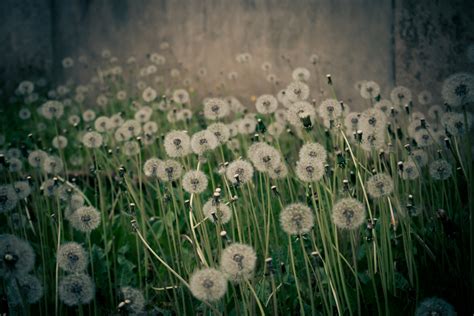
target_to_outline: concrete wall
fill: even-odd
[[[282,53],[291,57],[292,65],[310,67],[308,58],[313,52],[321,56],[320,76],[324,83],[324,73],[332,73],[339,97],[353,102],[355,107],[363,106],[353,86],[355,81],[363,79],[375,80],[381,84],[383,94],[387,95],[394,84],[405,84],[418,90],[428,87],[435,90],[444,76],[459,66],[460,47],[448,53],[433,44],[431,31],[422,31],[428,28],[443,28],[433,42],[442,44],[445,49],[454,41],[461,47],[466,40],[472,40],[472,19],[462,7],[470,5],[468,0],[443,1],[383,0],[199,0],[113,0],[21,0],[3,0],[0,4],[2,23],[0,40],[7,45],[0,45],[0,56],[2,60],[0,79],[23,78],[28,72],[23,71],[31,64],[52,73],[57,80],[73,75],[83,79],[89,76],[103,49],[107,48],[122,61],[132,54],[144,61],[146,54],[159,50],[159,44],[167,40],[173,48],[173,56],[168,56],[172,63],[180,62],[189,72],[181,78],[189,77],[202,65],[210,72],[205,81],[192,85],[201,90],[211,90],[222,81],[226,81],[226,90],[244,98],[272,91],[272,87],[265,79],[260,68],[262,61],[273,63],[275,73],[286,83],[290,80],[290,70],[281,57]],[[77,67],[65,74],[59,65],[63,56],[71,56],[76,58],[81,55],[88,55],[93,64],[86,69]],[[250,52],[254,57],[251,65],[239,65],[234,58],[239,52]],[[239,74],[238,80],[231,82],[225,77],[232,70]],[[444,55],[451,63],[438,63],[438,55]],[[435,19],[440,13],[444,14],[450,23]],[[416,40],[412,38],[413,28],[417,29]],[[313,80],[313,91],[317,90],[317,80]],[[458,38],[459,28],[464,35]],[[462,28],[456,23],[462,19]]]

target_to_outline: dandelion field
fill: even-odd
[[[231,86],[217,94],[202,97],[189,83],[179,82],[180,67],[169,69],[167,63],[171,49],[165,42],[160,53],[151,54],[143,64],[133,58],[120,62],[104,50],[99,69],[85,85],[71,82],[54,86],[42,81],[26,80],[19,83],[0,119],[0,266],[2,313],[14,315],[120,315],[334,315],[462,315],[473,311],[474,258],[474,219],[472,113],[474,98],[474,75],[467,73],[455,73],[444,80],[441,90],[432,93],[441,96],[444,104],[435,106],[431,92],[416,93],[401,85],[384,92],[375,81],[355,82],[363,109],[357,112],[345,104],[338,87],[338,78],[321,74],[317,55],[312,55],[297,68],[287,65],[288,78],[275,79],[269,63],[257,66],[248,52],[237,56],[238,63],[262,68],[271,89],[246,102],[232,96]],[[63,59],[65,72],[87,60]],[[207,75],[205,67],[193,76],[198,81]]]

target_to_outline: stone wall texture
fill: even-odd
[[[271,63],[277,76],[284,85],[291,80],[290,68],[281,56],[289,56],[292,67],[303,66],[313,70],[313,91],[317,91],[319,83],[324,87],[324,74],[332,73],[338,96],[357,108],[363,106],[354,87],[356,81],[365,79],[378,81],[382,88],[382,94],[387,95],[393,86],[399,84],[407,85],[417,91],[429,89],[436,93],[442,79],[453,71],[472,69],[465,59],[465,50],[468,44],[474,42],[473,18],[468,14],[473,11],[474,2],[466,0],[285,0],[67,0],[2,0],[0,4],[0,41],[0,79],[8,83],[27,78],[42,71],[58,83],[69,75],[83,81],[94,72],[102,50],[107,48],[122,62],[132,55],[143,61],[149,53],[159,51],[159,44],[166,40],[173,47],[170,63],[179,63],[185,70],[183,76],[194,74],[199,67],[206,67],[209,73],[205,80],[192,85],[201,91],[213,91],[216,85],[225,82],[226,90],[246,99],[252,95],[276,91],[266,80],[260,66],[265,60]],[[63,57],[87,55],[92,64],[86,69],[78,67],[66,74],[60,65]],[[254,57],[249,65],[238,64],[234,57],[241,52],[249,52]],[[309,55],[317,53],[321,60],[319,69],[311,68]],[[233,70],[238,74],[237,80],[230,82],[226,75]]]

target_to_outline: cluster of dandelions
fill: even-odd
[[[449,184],[456,182],[458,171],[467,176],[465,158],[459,153],[459,141],[471,130],[473,118],[467,107],[474,102],[474,81],[472,73],[457,73],[447,78],[440,92],[444,106],[434,104],[432,92],[422,91],[416,96],[408,87],[398,86],[387,93],[374,81],[361,81],[355,85],[368,108],[360,112],[352,111],[350,106],[336,97],[315,99],[313,72],[304,66],[293,69],[290,82],[283,89],[270,63],[265,62],[260,66],[274,93],[266,93],[254,98],[255,112],[246,108],[235,96],[196,98],[191,89],[192,78],[181,78],[190,72],[171,66],[164,75],[160,69],[170,61],[163,52],[171,52],[169,44],[162,43],[162,52],[149,54],[145,65],[139,65],[135,56],[121,66],[108,50],[101,54],[107,65],[88,85],[59,85],[42,96],[32,81],[24,81],[17,87],[16,98],[25,104],[18,113],[20,120],[36,124],[27,146],[8,144],[4,135],[0,134],[0,172],[6,175],[4,184],[0,185],[0,214],[6,214],[9,223],[19,235],[24,228],[38,229],[38,218],[30,213],[29,200],[60,210],[51,219],[53,231],[67,233],[54,246],[57,289],[57,297],[67,306],[77,306],[92,303],[100,286],[94,279],[94,260],[91,236],[101,233],[107,254],[111,249],[106,239],[112,235],[107,226],[119,225],[110,209],[129,204],[131,212],[121,211],[120,218],[134,217],[143,212],[140,229],[145,232],[151,224],[171,221],[192,244],[203,266],[190,275],[188,285],[193,296],[205,302],[216,303],[227,295],[229,281],[244,287],[249,281],[258,282],[260,275],[257,257],[270,255],[259,242],[259,234],[278,243],[279,229],[292,240],[308,239],[329,246],[329,258],[334,242],[326,230],[338,230],[336,234],[353,237],[364,233],[373,239],[376,220],[371,212],[388,217],[394,227],[402,213],[400,196],[422,184],[427,176],[436,183]],[[31,272],[35,263],[33,248],[24,240],[6,234],[0,236],[1,276],[6,282],[8,299],[11,306],[37,302],[44,292],[41,283]],[[146,299],[141,290],[127,284],[117,290],[118,311],[135,314],[145,311]],[[443,300],[434,298],[422,302],[415,313],[422,315],[426,312],[452,315],[455,309]],[[207,232],[209,226],[232,236],[221,250]],[[124,82],[131,67],[139,71],[132,88],[119,84],[109,91],[102,84]],[[235,227],[243,230],[242,215],[256,232],[252,241],[236,236]],[[217,254],[219,264],[203,264],[200,242]],[[82,189],[70,182],[71,170],[91,176],[93,185],[81,181]],[[87,59],[64,58],[64,69],[74,68],[77,63],[87,63]],[[252,54],[242,53],[235,58],[240,65],[253,64]],[[156,202],[172,215],[149,216]],[[145,270],[139,254],[137,261],[139,273],[147,274],[154,266],[147,261]],[[176,223],[188,207],[190,227]],[[148,202],[145,193],[155,191],[160,201]],[[321,59],[313,54],[308,61],[316,70]],[[196,78],[203,79],[209,74],[206,68],[197,69]],[[100,190],[94,195],[95,206],[88,200],[85,192]],[[248,214],[255,204],[263,206],[260,214]],[[355,169],[343,176],[356,180],[339,179],[348,165]],[[264,185],[273,196],[265,206]],[[231,82],[240,75],[233,70],[227,77]],[[258,217],[263,217],[267,224],[261,232]],[[274,222],[273,214],[278,207],[279,228]],[[178,237],[167,231],[165,235],[174,243]],[[165,82],[173,82],[173,88],[162,89]],[[242,195],[250,201],[237,202],[237,195]],[[333,87],[332,77],[327,75],[328,86]],[[422,112],[416,106],[421,105],[428,111]],[[34,215],[46,216],[36,209]],[[99,184],[107,179],[108,186]],[[271,240],[268,247],[276,247]],[[107,196],[113,201],[102,201]],[[288,56],[283,60],[291,64]]]

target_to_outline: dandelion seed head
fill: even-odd
[[[342,115],[342,111],[340,103],[337,100],[333,99],[327,99],[322,102],[318,108],[318,113],[321,118],[325,120],[334,120],[338,118]]]
[[[157,95],[157,94],[156,90],[150,87],[146,87],[142,92],[142,98],[146,103],[152,102],[156,99]]]
[[[43,287],[40,280],[36,276],[28,274],[24,274],[19,276],[16,278],[22,298],[29,304],[33,304],[39,301],[42,296],[44,292]]]
[[[410,159],[411,159],[420,167],[427,165],[428,161],[428,156],[426,152],[422,149],[417,149],[411,152]]]
[[[361,130],[365,133],[379,132],[385,129],[387,123],[387,119],[384,113],[380,110],[373,108],[369,108],[361,113],[360,121],[359,125]]]
[[[379,173],[372,176],[368,179],[366,183],[367,189],[367,193],[373,198],[379,198],[391,194],[394,188],[393,179],[387,174],[383,173]]]
[[[53,100],[49,100],[44,103],[41,107],[41,114],[47,119],[52,120],[53,118],[58,119],[64,114],[64,107],[62,103],[58,101]]]
[[[252,277],[255,269],[256,265],[257,258],[255,250],[250,246],[245,244],[239,243],[233,243],[225,248],[222,253],[220,260],[220,265],[222,272],[226,275],[229,280],[236,282],[248,279]]]
[[[403,170],[400,172],[402,179],[407,180],[414,180],[418,178],[419,176],[419,171],[418,167],[414,161],[410,159],[403,163]]]
[[[174,160],[164,160],[159,166],[157,172],[158,178],[163,181],[168,182],[175,181],[181,177],[183,170],[183,169],[182,165],[178,162]]]
[[[172,98],[175,103],[180,104],[186,104],[190,102],[190,99],[189,94],[186,90],[182,89],[177,89],[173,92],[173,96]]]
[[[63,169],[63,163],[61,159],[59,157],[55,156],[48,156],[44,159],[43,164],[43,171],[49,174],[56,174],[60,173]]]
[[[60,281],[58,290],[60,300],[65,304],[69,306],[75,306],[87,304],[94,298],[95,292],[95,286],[92,280],[88,275],[84,274],[71,274],[66,276]]]
[[[268,174],[271,179],[282,179],[288,176],[288,169],[286,165],[282,162],[275,167],[274,167],[267,170]]]
[[[358,112],[351,112],[347,114],[344,119],[344,126],[346,127],[347,133],[351,134],[354,132],[355,132],[360,129],[359,127],[361,114]]]
[[[286,91],[286,97],[290,102],[294,102],[307,100],[309,96],[310,90],[308,86],[304,82],[300,81],[294,81],[287,86]]]
[[[302,160],[308,159],[309,160],[315,160],[320,162],[321,163],[325,163],[325,162],[327,158],[327,153],[325,147],[318,143],[306,143],[300,148],[299,155],[299,159]]]
[[[32,247],[28,242],[10,234],[0,234],[0,277],[6,279],[13,277],[18,277],[26,274],[33,269],[35,261],[35,255]]]
[[[365,99],[373,99],[379,95],[380,93],[380,86],[374,81],[364,81],[360,89],[360,95]]]
[[[140,290],[127,286],[120,288],[120,300],[128,303],[125,304],[123,309],[130,315],[141,315],[145,307],[145,299],[142,292]]]
[[[133,156],[138,155],[138,154],[140,151],[140,146],[138,142],[136,141],[127,141],[123,143],[122,148],[122,153],[126,156]]]
[[[268,131],[268,134],[278,139],[285,130],[285,126],[281,123],[277,121],[272,123],[267,127]]]
[[[314,216],[311,209],[305,205],[301,203],[295,203],[287,206],[280,212],[280,223],[283,230],[286,233],[290,235],[295,235],[308,233],[314,226]]]
[[[68,219],[72,227],[77,230],[83,232],[88,233],[96,229],[100,225],[101,219],[100,213],[93,207],[89,206],[84,206],[79,208],[71,214]]]
[[[175,158],[176,157],[182,157],[188,155],[191,151],[191,143],[189,135],[184,131],[170,131],[165,137],[164,142],[164,146],[165,150],[169,157]]]
[[[295,172],[297,176],[301,181],[309,183],[310,182],[320,181],[324,174],[324,169],[323,162],[309,157],[305,157],[297,161],[296,165]]]
[[[13,184],[13,188],[16,194],[18,199],[24,199],[28,197],[31,194],[32,190],[30,184],[26,181],[17,181]],[[1,200],[1,196],[0,198]],[[0,212],[1,214],[1,210]]]
[[[385,138],[384,131],[374,131],[367,133],[363,133],[362,138],[361,144],[360,144],[362,149],[368,152],[381,149],[385,146]]]
[[[276,98],[272,95],[266,94],[258,97],[255,104],[257,112],[261,114],[270,114],[275,112],[278,106],[278,102]]]
[[[217,98],[209,98],[204,101],[204,117],[210,120],[214,120],[221,119],[229,115],[230,110],[229,105],[228,103],[221,99]]]
[[[226,171],[226,176],[229,181],[233,183],[237,183],[236,174],[238,177],[238,181],[241,183],[246,183],[252,180],[254,171],[253,167],[251,163],[245,160],[240,159],[232,162],[227,166]]]
[[[449,112],[442,115],[441,123],[450,134],[454,136],[459,136],[467,133],[471,128],[473,119],[472,114],[466,112],[466,119],[463,113]]]
[[[208,181],[207,177],[204,172],[197,170],[192,170],[184,174],[182,181],[183,187],[186,192],[191,193],[201,193],[206,189],[208,185]]]
[[[58,266],[63,270],[67,272],[77,273],[86,270],[88,263],[88,256],[83,246],[75,242],[69,242],[61,245],[58,250],[57,256]]]
[[[21,160],[17,158],[9,158],[8,160],[8,164],[9,164],[8,168],[10,172],[15,173],[20,172],[23,168],[23,164]]]
[[[230,132],[228,126],[228,125],[221,123],[213,123],[207,127],[207,130],[213,133],[217,138],[220,144],[225,144],[228,140],[230,137]]]
[[[102,135],[97,132],[92,131],[84,134],[82,138],[82,141],[85,147],[90,148],[99,148],[103,143],[103,139]]]
[[[223,273],[215,269],[211,268],[206,268],[197,271],[193,273],[191,277],[189,282],[191,291],[194,296],[201,301],[212,302],[216,301],[220,299],[226,294],[227,290],[227,281]]]
[[[299,81],[306,82],[309,80],[310,76],[310,72],[307,68],[301,67],[297,67],[299,68],[295,68],[292,73],[292,79],[295,81]]]
[[[332,218],[333,222],[338,228],[352,230],[356,229],[362,225],[365,221],[366,216],[365,209],[364,205],[356,199],[350,198],[345,198],[336,202],[333,207],[332,214]]]
[[[238,121],[238,132],[241,134],[245,135],[252,134],[255,132],[257,124],[257,120],[253,118],[244,118]]]
[[[150,177],[158,177],[158,173],[159,167],[162,162],[160,159],[156,158],[149,158],[145,163],[143,169],[145,176]]]
[[[316,112],[313,106],[309,102],[303,101],[299,101],[301,102],[296,102],[291,105],[287,112],[287,119],[289,123],[295,127],[300,128],[305,128],[302,120],[308,118],[313,125],[316,120]]]
[[[276,168],[280,164],[282,160],[280,152],[278,150],[264,142],[259,142],[252,144],[249,148],[247,153],[250,160],[254,165],[254,166],[258,171],[263,172]]]
[[[96,119],[96,114],[94,110],[88,109],[89,110],[85,110],[82,114],[82,118],[84,121],[85,122],[91,122]]]
[[[445,180],[451,177],[452,173],[452,168],[451,164],[447,161],[443,159],[439,159],[430,163],[429,168],[429,172],[432,178],[436,180]]]
[[[433,137],[433,133],[427,128],[423,129],[420,129],[413,134],[414,138],[419,147],[426,147],[432,145],[435,141]]]
[[[400,112],[400,107],[397,105],[392,103],[390,100],[386,99],[381,99],[381,100],[377,102],[374,104],[374,108],[381,111],[386,115],[388,116],[391,114],[392,108],[397,112]]]
[[[403,86],[397,86],[391,91],[390,96],[392,103],[400,108],[404,107],[407,104],[412,100],[412,95],[411,91],[407,88]]]
[[[431,316],[435,315],[444,316],[456,316],[457,314],[453,306],[446,301],[442,299],[435,297],[430,297],[432,298],[427,298],[420,302],[415,312],[415,316]]]
[[[221,224],[225,224],[229,222],[232,216],[232,212],[229,206],[225,204],[220,202],[216,203],[213,199],[210,199],[204,204],[203,209],[203,214],[214,223],[216,218]]]
[[[127,120],[122,124],[121,129],[128,130],[126,131],[130,132],[131,136],[136,137],[140,135],[142,131],[141,124],[136,120]]]
[[[192,136],[191,141],[191,148],[193,152],[199,155],[201,155],[208,151],[210,151],[214,149],[218,146],[219,142],[218,139],[211,131],[207,130],[204,130],[197,132]]]
[[[441,95],[443,99],[449,106],[453,107],[457,107],[474,101],[474,75],[468,73],[464,73],[456,73],[450,76],[443,82],[441,91]]]

